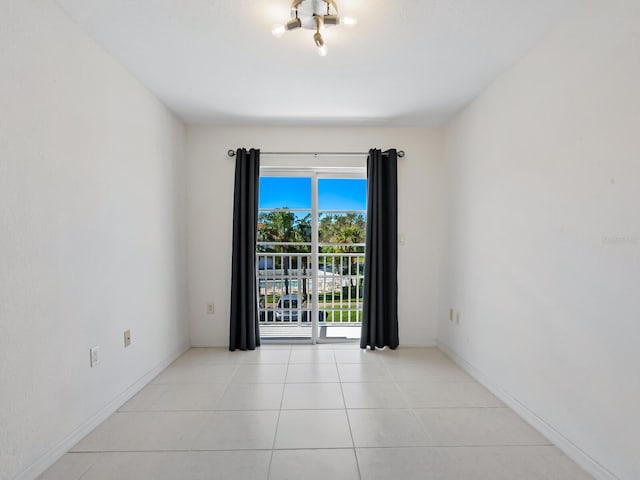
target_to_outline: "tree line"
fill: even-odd
[[[343,214],[321,214],[318,229],[320,243],[335,245],[322,247],[321,253],[353,253],[362,252],[361,247],[349,246],[345,244],[361,244],[365,242],[366,219],[362,213],[347,213]],[[312,228],[310,214],[298,216],[286,207],[278,210],[260,213],[258,219],[258,242],[265,243],[273,242],[278,243],[311,243]],[[261,251],[287,253],[297,253],[310,252],[309,247],[299,246],[263,245]]]
[[[285,207],[277,210],[259,213],[257,241],[264,244],[258,246],[258,252],[275,253],[311,253],[311,247],[307,245],[276,245],[272,243],[311,243],[312,230],[310,214],[299,216]],[[318,235],[320,244],[332,244],[320,247],[320,253],[363,253],[365,248],[353,244],[361,244],[365,243],[366,223],[365,215],[359,213],[347,213],[343,214],[321,214],[318,227]],[[297,265],[298,257],[286,255],[275,259],[275,265],[268,268],[283,268],[285,276],[284,285],[286,294],[289,294],[289,286],[288,273],[290,268],[301,269],[304,275],[308,266],[308,255],[302,255],[300,259],[303,264]],[[340,273],[357,273],[356,258],[349,256],[348,270]],[[303,298],[307,297],[306,282],[303,282]],[[325,268],[321,257],[319,268]]]

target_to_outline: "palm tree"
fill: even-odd
[[[311,219],[310,215],[299,218],[285,206],[284,208],[270,212],[263,212],[259,214],[258,231],[258,241],[263,242],[286,243],[305,242],[309,242],[311,234]],[[261,247],[264,251],[287,254],[296,253],[308,253],[305,246],[291,245],[272,245]],[[280,260],[280,264],[283,269],[285,294],[289,294],[289,270],[291,267],[291,255],[283,255]],[[305,255],[301,257],[303,274],[306,272],[307,257]],[[304,298],[306,298],[306,282],[302,281]]]
[[[364,243],[364,231],[356,225],[345,225],[337,231],[334,237],[335,243],[344,244],[346,245],[337,247],[337,249],[343,253],[357,253],[360,248],[354,244]],[[352,255],[348,255],[348,271],[350,275],[357,273],[355,263],[356,257]]]

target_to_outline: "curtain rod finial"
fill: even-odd
[[[399,158],[401,158],[405,157],[405,151],[401,150],[400,149],[397,153]]]
[[[237,154],[236,153],[234,150],[230,149],[229,149],[227,153],[227,154],[229,157],[233,157]]]

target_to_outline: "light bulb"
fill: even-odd
[[[274,37],[279,38],[283,36],[286,31],[286,29],[284,25],[280,24],[275,24],[272,29],[272,33]]]
[[[357,24],[358,23],[357,18],[348,16],[346,16],[340,18],[340,23],[343,25],[349,26],[353,26]]]
[[[322,57],[323,57],[327,56],[328,52],[327,46],[326,45],[322,45],[322,46],[318,48],[318,54]]]

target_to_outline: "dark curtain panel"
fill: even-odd
[[[364,349],[368,346],[372,349],[388,346],[393,350],[399,346],[398,325],[397,242],[397,151],[393,149],[383,153],[380,149],[370,149],[367,163],[367,219],[363,305],[363,320],[360,346]]]
[[[256,274],[256,251],[258,208],[259,169],[260,151],[252,148],[249,152],[245,149],[237,149],[236,158],[233,222],[233,238],[229,348],[232,352],[237,349],[244,350],[254,350],[260,343],[257,303]]]

